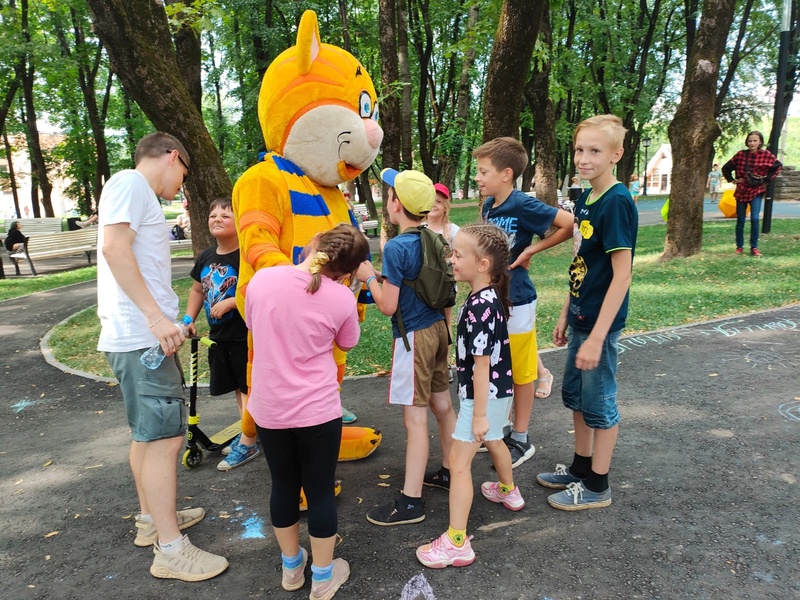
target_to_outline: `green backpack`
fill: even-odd
[[[455,282],[452,265],[449,260],[451,252],[450,246],[442,234],[436,233],[426,227],[410,227],[402,233],[417,233],[420,237],[422,264],[419,274],[415,280],[404,279],[403,282],[414,290],[418,298],[432,308],[441,310],[445,307],[452,304],[455,299]],[[407,351],[411,351],[407,337],[400,310],[398,305],[397,317],[399,329]]]

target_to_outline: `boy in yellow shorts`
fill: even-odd
[[[533,407],[536,380],[538,376],[536,331],[535,326],[537,294],[528,272],[530,259],[534,254],[563,242],[572,236],[574,219],[570,213],[548,205],[514,188],[515,182],[528,164],[528,155],[523,145],[515,138],[501,137],[490,141],[474,150],[473,155],[477,160],[477,173],[475,180],[484,199],[481,218],[498,226],[508,234],[511,247],[511,273],[510,300],[512,305],[508,322],[514,390],[514,418],[512,426],[505,439],[511,453],[513,467],[519,466],[534,455],[535,447],[528,439],[528,427]],[[544,237],[551,227],[555,228],[554,232]],[[534,234],[541,239],[532,244]]]

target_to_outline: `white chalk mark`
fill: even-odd
[[[795,421],[800,422],[800,402],[794,401],[780,405],[778,409],[780,415],[787,419]]]
[[[433,590],[431,586],[425,577],[424,574],[420,573],[407,582],[402,591],[400,600],[417,600],[421,597],[427,600],[436,600]]]
[[[530,517],[523,517],[521,518],[513,519],[511,520],[492,523],[479,527],[478,531],[486,532],[505,527],[516,525],[530,520]]]

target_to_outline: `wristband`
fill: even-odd
[[[370,284],[372,280],[377,280],[377,276],[373,275],[368,277],[365,283],[367,289],[369,289]]]
[[[151,329],[157,324],[163,320],[164,316],[162,313],[161,316],[155,321],[152,324],[148,325],[148,328]]]

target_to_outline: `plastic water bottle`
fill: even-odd
[[[147,368],[151,370],[157,369],[162,363],[165,357],[165,355],[159,342],[158,342],[143,353],[140,359],[141,363]],[[192,324],[193,320],[190,316],[185,315],[182,319],[173,323],[178,329],[186,335],[186,329],[188,325]]]

